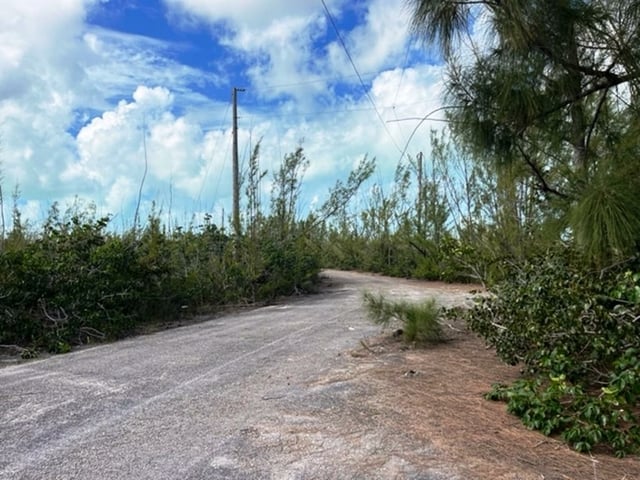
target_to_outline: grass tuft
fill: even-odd
[[[441,310],[432,298],[419,303],[412,303],[404,301],[393,302],[386,300],[383,296],[365,292],[363,300],[369,316],[374,323],[387,327],[395,318],[403,323],[403,338],[406,342],[423,344],[443,342],[444,338],[440,318]]]

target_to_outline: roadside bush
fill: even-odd
[[[0,291],[4,292],[0,302],[0,343],[47,350],[53,352],[66,352],[75,344],[107,338],[116,338],[130,332],[137,323],[145,309],[143,292],[150,273],[139,266],[135,242],[106,234],[107,218],[96,219],[86,212],[61,217],[54,206],[41,235],[20,246],[13,246],[0,253],[2,272],[0,276]]]
[[[263,213],[261,206],[261,181],[268,173],[259,169],[259,142],[251,157],[245,181],[245,206],[244,223],[232,237],[211,222],[211,216],[205,213],[202,225],[168,231],[153,208],[143,228],[137,226],[119,236],[108,229],[109,218],[95,218],[95,208],[77,202],[62,216],[56,203],[52,206],[41,231],[33,231],[21,219],[21,213],[14,202],[11,231],[2,233],[0,240],[0,348],[31,353],[43,349],[56,352],[66,352],[75,344],[118,338],[132,333],[142,324],[230,305],[242,305],[272,300],[279,296],[312,291],[319,277],[322,255],[323,221],[341,210],[373,171],[374,163],[364,159],[345,182],[338,181],[327,202],[320,210],[321,217],[310,214],[305,221],[299,220],[301,183],[309,162],[301,146],[285,157],[279,169],[274,171],[269,214]]]
[[[486,280],[486,272],[479,268],[484,259],[480,252],[469,243],[465,243],[447,233],[440,239],[439,243],[423,239],[420,243],[423,254],[417,258],[411,277],[420,279],[450,282],[478,282]],[[417,244],[417,239],[412,243]]]
[[[120,338],[136,331],[141,325],[226,305],[271,300],[277,296],[309,290],[319,274],[319,253],[310,245],[300,229],[281,240],[268,229],[259,230],[255,242],[247,238],[233,239],[209,223],[195,229],[167,232],[156,216],[152,215],[142,230],[133,230],[120,235],[108,232],[109,218],[95,218],[90,210],[80,211],[77,207],[61,216],[55,204],[41,231],[24,237],[22,242],[8,242],[0,254],[0,345],[32,355],[39,350],[61,353],[69,351],[73,345]]]
[[[263,241],[261,246],[263,267],[259,281],[257,292],[258,297],[264,299],[271,299],[278,296],[295,294],[310,291],[317,280],[320,270],[320,258],[316,248],[308,242],[300,231],[291,237],[283,239],[269,238]]]
[[[509,267],[508,280],[496,285],[491,296],[482,299],[469,314],[469,326],[491,345],[504,362],[523,365],[524,378],[509,386],[497,385],[488,397],[507,401],[509,410],[520,417],[524,424],[547,435],[559,434],[578,451],[589,451],[598,446],[609,446],[617,456],[640,450],[640,429],[637,423],[640,395],[640,275],[635,264],[633,269],[614,268],[598,272],[589,270],[580,256],[566,248]]]
[[[403,326],[402,331],[403,339],[409,343],[414,342],[420,344],[443,342],[443,333],[440,321],[441,310],[437,305],[434,299],[429,299],[420,303],[398,302],[389,302],[382,296],[376,296],[367,292],[364,296],[364,304],[373,322],[386,327],[395,319],[401,321]]]
[[[413,233],[402,231],[395,232],[386,238],[370,238],[355,235],[347,231],[330,229],[325,239],[321,240],[323,267],[372,272],[397,277],[450,282],[475,283],[484,283],[499,277],[501,273],[491,255],[472,243],[457,238],[448,233],[443,234],[437,241]]]

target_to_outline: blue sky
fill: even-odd
[[[145,216],[153,204],[173,224],[184,224],[209,212],[218,223],[231,204],[231,91],[234,86],[246,89],[239,96],[239,151],[244,165],[252,147],[262,137],[260,165],[270,172],[262,186],[264,202],[269,198],[271,174],[285,154],[294,150],[301,140],[311,164],[304,178],[302,209],[307,210],[322,202],[337,178],[343,178],[365,154],[377,159],[376,183],[390,183],[401,152],[419,121],[394,121],[403,118],[423,116],[441,105],[443,66],[411,36],[408,27],[410,13],[404,0],[325,0],[356,68],[357,74],[319,0],[29,0],[4,0],[0,26],[0,169],[7,218],[11,209],[11,191],[18,185],[23,215],[35,223],[43,218],[53,201],[64,207],[76,199],[95,204],[98,215],[113,214],[115,227],[131,226],[146,163],[141,209]],[[428,152],[429,129],[441,124],[425,122],[408,146],[407,153]]]

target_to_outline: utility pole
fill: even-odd
[[[232,220],[234,232],[237,237],[239,237],[241,232],[240,217],[240,189],[238,153],[238,142],[237,93],[245,91],[243,89],[234,87],[232,92],[233,114],[233,149],[232,153],[233,157],[233,162],[232,166],[233,172],[233,207]]]

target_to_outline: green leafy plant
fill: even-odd
[[[483,297],[468,316],[468,325],[491,345],[506,363],[523,365],[524,378],[510,385],[495,386],[489,398],[507,401],[509,411],[519,416],[525,425],[549,435],[558,434],[580,452],[590,451],[599,446],[607,446],[617,455],[640,451],[640,431],[637,417],[640,406],[640,305],[638,294],[640,275],[622,267],[596,272],[590,271],[582,256],[567,248],[562,248],[518,265],[512,265],[509,280],[496,285],[492,296]]]

